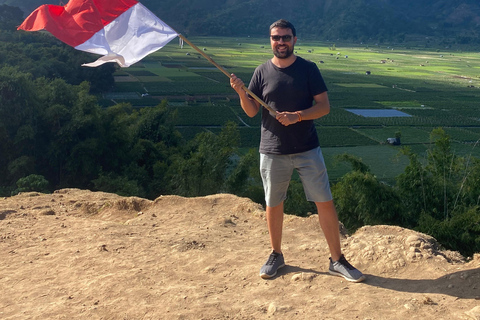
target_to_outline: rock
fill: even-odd
[[[277,309],[277,305],[273,302],[268,306],[267,313],[269,316],[273,316],[276,313]]]
[[[437,303],[436,303],[429,297],[425,297],[423,301],[421,302],[425,305],[437,305]]]
[[[295,282],[296,281],[310,281],[314,279],[316,275],[311,273],[307,273],[301,272],[303,273],[298,273],[292,276],[291,280]]]
[[[480,306],[477,306],[472,309],[464,313],[472,319],[476,320],[480,320]]]
[[[422,238],[416,235],[411,235],[406,239],[405,244],[410,247],[421,247],[421,244],[425,242],[425,239]]]
[[[51,209],[46,209],[42,211],[41,210],[40,215],[55,215],[55,211]]]
[[[300,273],[298,274],[296,274],[292,276],[291,280],[294,281],[298,281],[302,279],[302,274]]]
[[[287,312],[292,308],[284,306],[279,306],[274,302],[272,302],[268,307],[267,312],[268,316],[271,316],[276,315],[280,313],[285,313]]]
[[[404,303],[404,307],[408,310],[413,310],[415,309],[414,305],[413,305],[409,303],[405,304]]]
[[[205,270],[202,270],[206,273],[214,273],[216,271],[216,267],[212,266],[209,266],[203,269]]]

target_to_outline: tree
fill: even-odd
[[[253,201],[258,203],[265,204],[263,187],[259,169],[258,167],[259,161],[259,152],[255,149],[250,149],[243,157],[235,158],[236,161],[232,164],[233,169],[228,176],[226,183],[226,192],[228,192],[243,197],[248,197]],[[291,212],[295,214],[297,212]]]
[[[473,206],[464,211],[457,213],[447,220],[438,220],[428,214],[423,214],[420,219],[418,228],[420,231],[431,235],[444,246],[452,250],[458,251],[464,255],[470,256],[480,251],[480,206]]]
[[[226,182],[228,178],[227,174],[239,143],[239,134],[235,123],[229,121],[222,129],[218,136],[213,133],[208,131],[197,134],[195,138],[189,142],[182,155],[175,156],[169,173],[172,181],[172,191],[176,194],[187,196],[201,196],[223,192],[227,189]]]
[[[20,8],[4,4],[0,6],[0,30],[15,30],[18,25],[22,22],[23,18],[23,13],[21,9]]]
[[[433,209],[431,214],[438,219],[443,219],[447,220],[453,209],[455,196],[457,192],[462,173],[464,169],[462,165],[463,159],[455,155],[452,151],[450,138],[442,128],[437,128],[431,131],[430,137],[434,147],[427,151],[427,162],[426,169],[432,176],[432,182]]]
[[[114,173],[108,173],[106,174],[102,172],[97,179],[95,179],[92,181],[96,190],[100,190],[104,192],[114,193],[123,196],[133,196],[144,197],[145,193],[141,186],[139,186],[138,182],[133,180],[129,180],[127,177],[118,175]]]
[[[403,173],[396,177],[396,189],[403,202],[405,210],[405,217],[404,226],[412,228],[418,225],[418,221],[421,214],[426,211],[434,205],[432,202],[432,187],[433,183],[431,173],[430,175],[419,160],[417,154],[413,153],[409,147],[405,147],[401,149],[401,153],[409,158],[410,162],[405,169]]]
[[[302,182],[298,180],[291,180],[287,192],[287,197],[284,204],[284,212],[286,213],[304,217],[317,212],[316,205],[313,203],[306,200],[305,192],[304,191]]]
[[[47,193],[48,191],[48,182],[44,177],[40,175],[32,174],[18,180],[16,184],[18,188],[15,190],[14,194],[17,194],[21,192],[31,192],[33,191]]]
[[[470,155],[467,157],[465,173],[462,180],[458,193],[456,197],[453,209],[454,210],[458,208],[456,207],[462,204],[466,207],[476,206],[480,206],[480,159],[474,158],[472,159]]]
[[[332,188],[332,192],[336,205],[340,221],[352,232],[364,225],[391,224],[393,225],[401,223],[403,219],[401,200],[392,187],[381,182],[371,173],[369,168],[357,157],[350,155],[340,155],[337,159],[351,163],[353,170],[342,177]]]
[[[36,143],[35,138],[37,130],[38,102],[36,98],[36,88],[32,82],[31,76],[27,74],[19,72],[18,69],[11,67],[0,68],[0,138],[0,149],[2,152],[0,159],[0,186],[13,185],[24,174],[32,174],[31,166],[20,165],[25,164],[35,158],[35,147]],[[22,175],[18,173],[23,170]]]
[[[47,176],[54,186],[68,186],[80,188],[91,188],[91,180],[97,177],[101,168],[98,161],[101,157],[104,146],[104,132],[101,117],[102,110],[96,102],[96,97],[89,95],[89,85],[85,82],[77,86],[70,85],[61,80],[46,81],[48,91],[43,97],[44,106],[51,105],[44,111],[40,135],[42,142],[42,149],[37,151],[38,157],[37,168]]]
[[[133,112],[131,116],[132,121],[129,131],[131,135],[132,142],[128,152],[129,158],[128,165],[125,166],[123,174],[131,180],[136,180],[143,189],[148,198],[156,198],[158,195],[171,192],[168,173],[172,155],[178,153],[183,140],[180,134],[175,128],[175,120],[177,116],[177,112],[167,108],[167,102],[163,101],[159,105],[149,108],[144,108],[139,111]]]
[[[432,146],[428,151],[423,163],[409,149],[405,148],[401,151],[410,158],[410,162],[404,172],[397,177],[396,189],[400,195],[405,205],[405,226],[431,235],[448,248],[459,251],[463,254],[469,255],[480,250],[480,230],[478,223],[480,216],[479,205],[480,183],[478,177],[480,173],[480,167],[479,160],[470,156],[465,157],[456,156],[451,149],[450,138],[442,128],[433,129],[431,134]]]

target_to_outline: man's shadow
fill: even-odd
[[[307,269],[296,266],[288,265],[284,265],[286,266],[280,269],[279,269],[276,276],[269,279],[274,279],[278,277],[284,276],[290,274],[304,273],[318,275],[328,275],[328,272],[322,272],[312,269]]]
[[[372,275],[367,275],[367,280],[365,284],[375,287],[404,292],[419,293],[431,293],[448,295],[463,299],[480,299],[480,268],[467,270],[447,274],[437,279],[408,279],[388,278]]]
[[[381,276],[366,274],[366,280],[360,284],[391,290],[402,292],[419,293],[442,294],[464,299],[480,299],[480,268],[475,269],[465,270],[448,274],[436,279],[405,279],[381,277]],[[330,276],[328,272],[320,272],[313,269],[307,269],[296,266],[287,265],[279,270],[277,275],[271,279],[291,274],[301,273],[302,272],[317,275],[326,275]]]

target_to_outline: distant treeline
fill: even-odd
[[[258,151],[254,149],[245,154],[238,153],[239,132],[235,124],[226,123],[218,135],[206,130],[187,142],[175,128],[176,112],[168,107],[166,100],[154,107],[136,109],[128,104],[119,104],[106,108],[100,107],[93,93],[108,90],[113,84],[114,65],[91,69],[80,67],[82,62],[92,61],[92,57],[67,47],[48,36],[37,33],[28,34],[0,29],[0,196],[8,196],[27,191],[51,192],[56,189],[71,187],[111,192],[126,196],[138,196],[153,199],[163,194],[175,194],[185,196],[198,196],[226,192],[249,198],[263,204],[263,191],[258,168]],[[415,154],[408,149],[401,150],[411,161],[393,186],[380,181],[361,160],[349,155],[343,155],[338,158],[351,164],[352,171],[343,176],[332,188],[340,219],[351,232],[366,224],[391,224],[418,230],[430,234],[447,247],[469,256],[480,251],[480,160],[469,156],[459,157],[450,148],[450,138],[439,128],[431,132],[432,146],[424,156]],[[315,212],[314,206],[306,202],[300,181],[292,181],[285,207],[287,213],[302,215]],[[11,16],[18,18],[18,12],[13,9]],[[8,23],[9,19],[1,18],[1,22]]]

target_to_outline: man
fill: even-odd
[[[331,253],[329,270],[330,274],[344,277],[348,281],[359,282],[366,278],[361,272],[348,263],[341,251],[339,231],[339,222],[329,186],[329,181],[313,120],[328,115],[330,108],[326,86],[316,64],[294,55],[294,46],[297,40],[295,28],[290,22],[282,19],[270,25],[270,39],[274,57],[256,68],[249,86],[250,90],[272,108],[276,113],[271,113],[262,107],[262,118],[260,150],[260,168],[265,192],[267,224],[272,248],[272,252],[260,271],[260,276],[265,279],[273,277],[277,274],[277,270],[285,265],[281,246],[283,223],[283,205],[293,170],[296,169],[302,181],[308,201],[315,202],[321,227],[324,233]],[[243,111],[252,118],[259,112],[261,104],[251,99],[244,89],[244,82],[232,73],[230,84],[232,88],[238,93]]]

